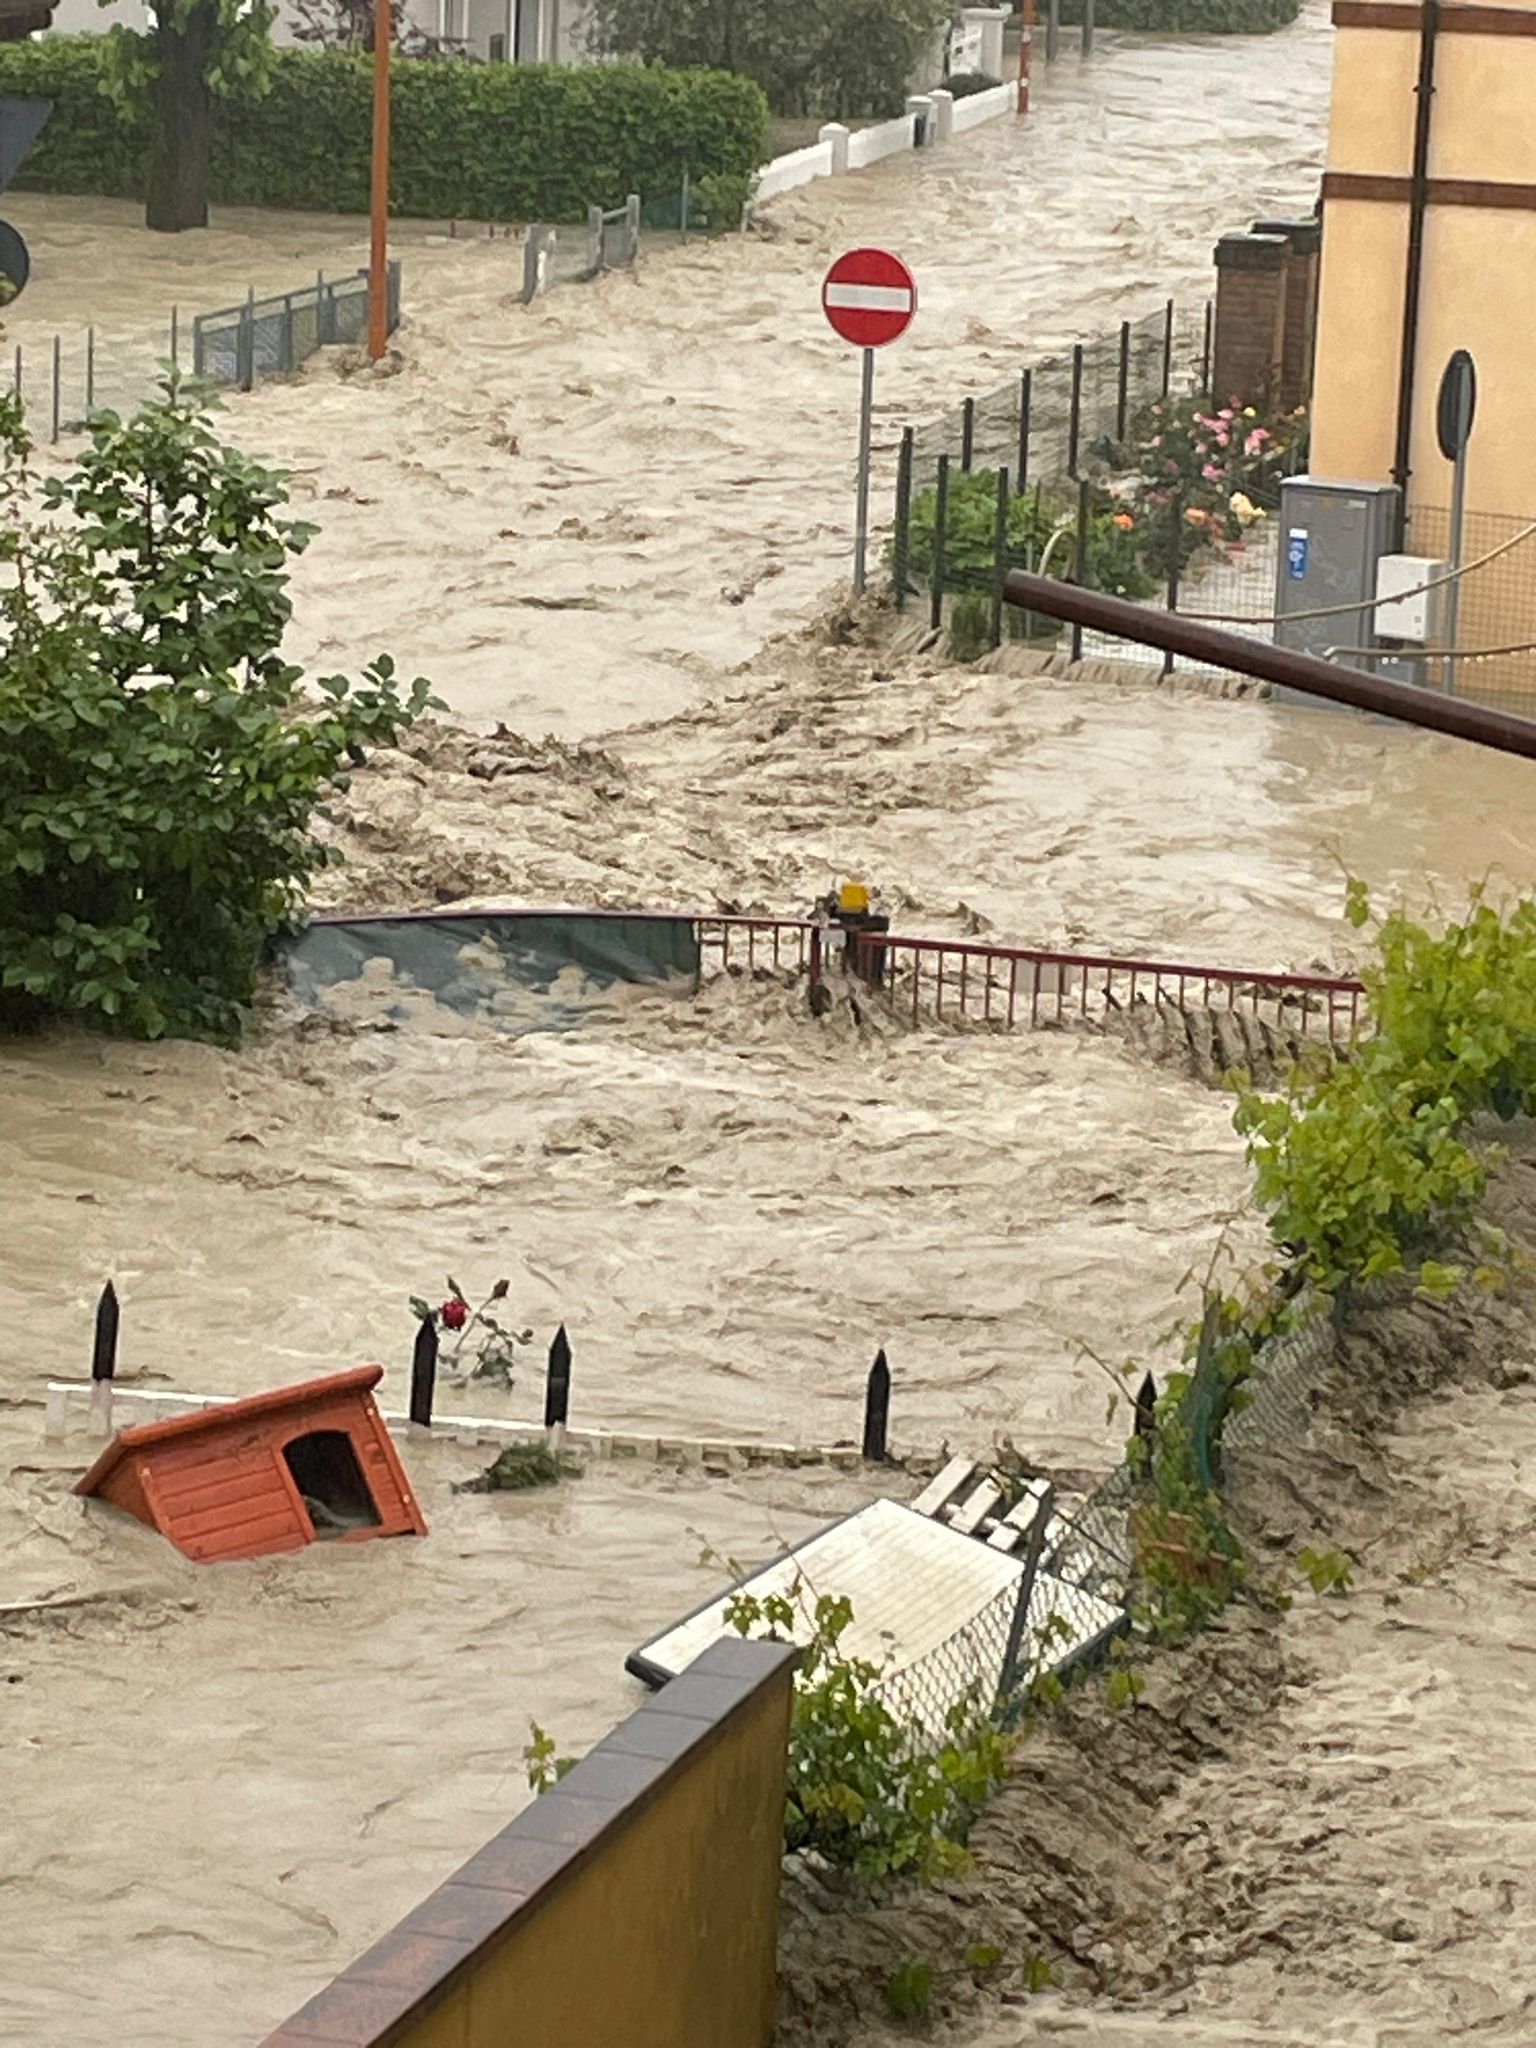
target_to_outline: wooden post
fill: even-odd
[[[547,1431],[563,1430],[568,1421],[572,1364],[571,1348],[563,1322],[551,1343],[548,1358],[544,1423]]]
[[[112,1433],[112,1388],[116,1370],[120,1317],[120,1308],[114,1285],[109,1279],[103,1288],[97,1304],[92,1361],[92,1425],[101,1436],[110,1437]]]
[[[433,1317],[428,1315],[420,1321],[414,1347],[409,1404],[409,1420],[412,1426],[427,1429],[431,1428],[439,1344],[437,1328]]]
[[[371,178],[371,225],[368,354],[374,361],[383,358],[387,343],[387,230],[389,199],[390,125],[390,60],[392,36],[392,0],[375,0],[374,18],[373,111]]]
[[[862,1455],[866,1461],[884,1462],[886,1458],[891,1385],[891,1377],[885,1350],[881,1349],[877,1354],[867,1380]]]

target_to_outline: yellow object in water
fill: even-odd
[[[863,913],[868,911],[870,900],[869,891],[863,884],[846,880],[840,887],[838,897],[838,908],[841,913]]]

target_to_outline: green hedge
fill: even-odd
[[[1164,34],[1206,33],[1220,34],[1273,32],[1292,23],[1300,14],[1301,0],[1096,0],[1095,19],[1098,27]],[[1077,24],[1082,18],[1082,0],[1062,0],[1061,17],[1066,24]]]
[[[648,198],[677,188],[685,163],[691,179],[749,177],[766,155],[767,106],[753,82],[725,73],[610,64],[569,67],[399,59],[393,65],[392,209],[405,216],[552,222],[583,218],[588,205],[619,206],[631,191]],[[273,52],[271,91],[260,101],[220,103],[212,195],[222,203],[343,212],[367,211],[371,112],[371,59],[341,52],[282,49]],[[148,135],[143,122],[121,115],[99,89],[103,38],[87,35],[0,45],[0,92],[47,96],[57,103],[54,116],[16,182],[35,190],[141,197]]]

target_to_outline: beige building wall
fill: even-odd
[[[1498,7],[1451,2],[1442,7],[1436,62],[1408,498],[1412,506],[1444,507],[1451,478],[1435,442],[1435,400],[1444,363],[1457,347],[1471,350],[1479,372],[1479,411],[1468,463],[1468,509],[1483,520],[1536,518],[1536,378],[1532,364],[1536,303],[1536,0],[1507,0]],[[1319,477],[1387,481],[1394,462],[1421,9],[1387,0],[1335,5],[1338,26],[1325,205],[1311,467]]]

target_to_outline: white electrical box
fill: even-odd
[[[1437,582],[1449,573],[1446,562],[1402,554],[1382,555],[1377,566],[1375,634],[1382,639],[1429,647],[1440,646],[1444,602],[1449,586],[1443,583],[1428,591],[1422,586]]]

